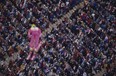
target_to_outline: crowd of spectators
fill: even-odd
[[[115,13],[116,9],[114,1],[112,0],[107,1],[103,0],[89,0],[89,2],[87,5],[85,4],[84,8],[76,10],[68,20],[68,18],[64,18],[64,20],[56,27],[58,28],[53,28],[51,32],[47,33],[45,37],[41,38],[44,42],[38,52],[38,55],[34,61],[30,61],[26,60],[29,50],[28,43],[29,41],[27,37],[27,32],[33,22],[35,24],[43,31],[47,28],[49,28],[49,24],[55,22],[59,19],[74,7],[74,6],[83,1],[84,0],[6,0],[1,0],[0,7],[0,60],[0,72],[6,76],[78,76],[91,76],[95,75],[101,71],[105,68],[107,70],[104,75],[105,76],[111,76],[115,75],[115,68],[112,69],[111,65],[109,64],[115,64],[114,62],[116,59],[116,50],[115,52],[116,46],[116,17]],[[3,63],[6,61],[6,57],[12,57],[14,53],[18,53],[17,59],[13,61],[13,59],[9,61],[8,66]]]

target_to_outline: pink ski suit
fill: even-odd
[[[28,32],[28,36],[30,40],[29,46],[31,46],[29,47],[35,50],[38,50],[39,49],[39,45],[40,41],[39,39],[41,36],[41,30],[37,27],[33,27],[35,28],[30,28]]]

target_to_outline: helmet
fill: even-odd
[[[37,26],[34,24],[31,25],[32,28]]]

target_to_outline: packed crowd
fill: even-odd
[[[111,76],[115,75],[115,68],[112,68],[110,64],[114,64],[114,62],[116,59],[116,50],[115,52],[116,46],[116,17],[115,13],[116,9],[115,4],[113,0],[107,1],[103,0],[89,0],[89,4],[85,5],[84,8],[76,10],[68,20],[68,18],[64,18],[63,22],[58,25],[57,28],[53,28],[51,32],[47,33],[45,37],[44,37],[40,39],[45,41],[44,42],[38,52],[38,55],[34,61],[30,61],[26,60],[29,50],[28,43],[29,41],[27,37],[27,31],[32,23],[36,24],[43,32],[46,28],[49,28],[49,24],[52,23],[56,22],[59,18],[66,14],[69,10],[79,3],[83,1],[84,0],[6,0],[1,0],[0,7],[0,60],[0,72],[4,74],[6,76],[78,76],[92,76],[96,74],[100,71],[105,68],[106,70],[104,76]],[[18,53],[18,56],[16,60],[10,60],[10,61],[7,66],[4,64],[6,57],[11,57],[14,53]]]

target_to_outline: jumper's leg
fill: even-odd
[[[34,60],[36,56],[36,52],[33,52],[33,54],[31,60]]]
[[[42,44],[42,43],[41,41],[35,50],[35,52],[39,52],[38,51],[40,48]]]
[[[29,54],[26,59],[29,60],[30,59],[33,52],[32,51],[33,49],[31,47]]]

